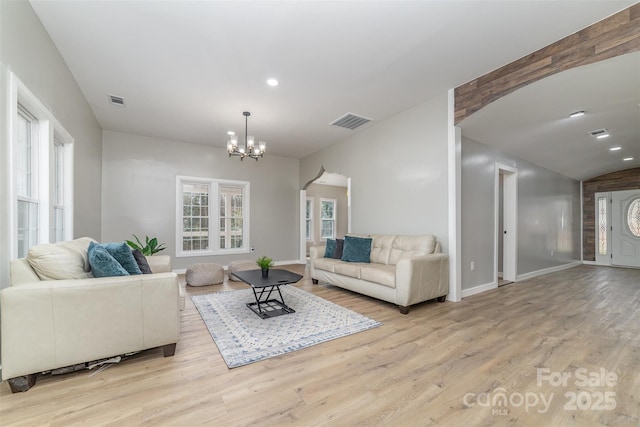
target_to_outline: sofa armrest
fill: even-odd
[[[399,305],[408,306],[419,301],[423,301],[447,295],[449,290],[448,281],[448,254],[437,253],[415,257],[401,258],[396,265],[396,280],[397,302]]]
[[[19,286],[5,288],[0,291],[0,312],[2,375],[3,379],[45,371],[74,364],[165,345],[177,342],[179,331],[179,288],[177,276],[174,272],[154,274],[69,280],[42,281],[23,283]]]
[[[326,249],[326,243],[325,245],[311,246],[310,249],[310,266],[309,264],[310,272],[310,277],[315,278],[315,260],[320,258],[324,258],[324,256]]]

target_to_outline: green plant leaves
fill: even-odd
[[[158,241],[156,237],[150,239],[148,236],[145,236],[145,244],[143,245],[139,238],[134,234],[133,235],[137,243],[135,243],[129,240],[124,240],[133,250],[137,249],[141,251],[144,256],[150,256],[161,251],[165,249],[164,243],[158,244]]]

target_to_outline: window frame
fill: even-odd
[[[337,225],[337,199],[321,198],[319,200],[320,215],[319,219],[320,227],[320,239],[325,242],[328,239],[333,239],[336,237]],[[328,202],[333,204],[333,218],[322,218],[322,206],[324,202]],[[323,221],[332,221],[333,225],[332,236],[328,237],[323,236]]]
[[[64,146],[64,177],[63,204],[66,208],[63,213],[63,227],[62,240],[70,240],[73,236],[73,169],[74,139],[54,116],[20,80],[13,72],[9,72],[8,81],[8,100],[7,117],[9,140],[8,148],[9,168],[8,181],[9,199],[9,237],[11,241],[9,250],[11,258],[18,258],[26,255],[24,252],[20,253],[18,243],[18,206],[20,201],[37,202],[37,226],[36,237],[26,248],[39,244],[54,242],[56,238],[53,225],[54,217],[53,195],[55,182],[54,175],[54,145],[56,140]],[[18,114],[27,115],[33,122],[31,139],[33,144],[32,149],[31,167],[33,172],[33,194],[29,198],[18,194],[17,181],[17,162]]]
[[[176,179],[176,257],[187,257],[220,255],[250,253],[250,183],[246,181],[229,180],[212,178],[195,177],[178,175]],[[184,184],[209,185],[208,206],[209,249],[187,250],[183,249],[183,221],[184,215],[183,192]],[[220,228],[220,186],[237,187],[242,188],[242,246],[238,248],[220,248],[220,239],[221,235]]]
[[[314,241],[314,197],[307,197],[305,204],[305,225],[306,229],[305,230],[306,238],[307,242],[313,243]]]

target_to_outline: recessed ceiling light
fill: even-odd
[[[271,78],[267,80],[267,83],[268,85],[273,87],[278,86],[279,83],[277,79]]]
[[[617,146],[616,147],[612,147],[608,149],[611,151],[616,151],[621,150],[621,147]]]
[[[585,111],[581,110],[582,111],[577,111],[569,115],[571,116],[568,117],[573,118],[580,117],[584,115],[585,115]]]
[[[630,161],[634,159],[633,157],[626,157],[628,158],[623,158],[623,161]]]
[[[595,137],[598,139],[602,139],[607,138],[610,136],[607,132],[606,134],[602,134]]]
[[[228,131],[227,134],[231,136],[236,134],[235,133],[234,131],[233,131]]]

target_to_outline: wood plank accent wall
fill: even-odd
[[[580,66],[600,61],[640,50],[640,2],[597,23],[498,69],[460,86],[455,89],[455,124],[492,102],[522,87],[548,76]]]
[[[583,181],[583,259],[586,261],[595,261],[596,245],[595,192],[607,192],[636,189],[640,189],[640,168],[633,168],[604,175]]]

